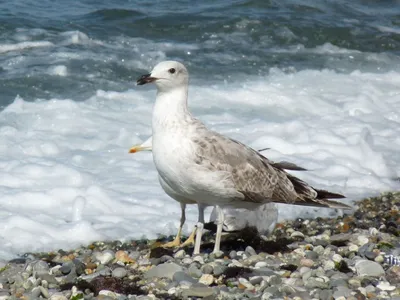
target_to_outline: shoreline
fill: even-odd
[[[356,202],[354,212],[341,217],[331,218],[299,219],[279,223],[269,237],[261,237],[254,228],[246,228],[238,232],[225,234],[221,246],[221,253],[211,254],[214,236],[210,231],[204,235],[201,255],[191,257],[193,248],[177,249],[166,249],[159,247],[163,241],[151,240],[97,242],[74,249],[40,253],[30,253],[7,262],[0,262],[0,299],[34,299],[43,298],[54,299],[193,299],[297,299],[400,299],[400,265],[395,265],[396,261],[386,259],[392,253],[394,258],[400,255],[400,192],[390,192]]]

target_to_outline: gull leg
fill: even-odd
[[[196,224],[192,232],[185,242],[184,243],[179,246],[181,247],[185,247],[191,245],[195,245],[195,238],[197,230],[197,226]],[[205,206],[202,205],[198,205],[198,214],[199,212],[198,221],[199,222],[204,224],[204,214]]]
[[[182,230],[182,228],[184,224],[186,219],[185,214],[186,204],[182,203],[181,204],[181,213],[180,226],[178,230],[178,232],[174,240],[170,242],[163,244],[162,247],[167,248],[179,247],[180,245],[180,238]]]
[[[195,245],[194,249],[193,254],[194,255],[200,254],[200,249],[201,243],[202,233],[204,226],[204,211],[206,206],[202,205],[203,204],[198,204],[199,215],[198,222],[196,228],[196,236]]]
[[[220,250],[220,245],[221,241],[222,231],[224,220],[224,213],[221,207],[220,206],[216,206],[218,214],[217,228],[215,242],[213,253],[219,252]]]

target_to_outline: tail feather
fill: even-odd
[[[299,196],[293,204],[297,205],[308,206],[327,207],[331,208],[344,209],[352,209],[352,207],[343,203],[331,200],[329,200],[330,198],[335,199],[340,199],[345,198],[345,196],[337,193],[333,193],[325,190],[319,190],[312,187],[305,182],[296,177],[290,175],[286,175],[291,182],[296,192]]]
[[[319,190],[314,188],[314,189],[317,193],[317,198],[320,199],[328,199],[332,198],[333,199],[337,199],[346,198],[345,196],[337,193],[333,193],[325,190]]]

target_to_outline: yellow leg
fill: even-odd
[[[182,228],[185,222],[185,214],[186,204],[182,203],[181,204],[181,213],[180,226],[177,234],[174,240],[163,245],[161,246],[165,248],[179,247],[180,245],[180,238],[182,230]]]
[[[195,244],[196,228],[195,226],[192,232],[188,238],[187,238],[185,242],[180,245],[180,247],[185,247],[190,246]]]
[[[180,243],[180,238],[182,227],[180,227],[176,236],[174,240],[170,242],[163,244],[162,247],[167,248],[179,247],[181,242]]]

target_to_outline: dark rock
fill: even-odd
[[[75,265],[71,262],[67,262],[63,263],[60,269],[59,269],[62,274],[65,275],[69,274],[74,266]]]
[[[352,270],[350,269],[345,261],[346,260],[342,260],[339,262],[335,263],[335,266],[338,271],[344,273],[352,272]]]
[[[173,256],[173,250],[168,248],[159,247],[151,249],[149,258],[160,258],[165,255]]]
[[[349,233],[343,233],[339,234],[336,234],[331,236],[330,239],[330,243],[338,247],[346,246],[348,241],[350,240],[351,236],[351,234]]]
[[[297,270],[298,267],[296,265],[290,264],[286,264],[288,265],[282,265],[281,264],[280,269],[285,270],[291,271],[292,272],[296,270]]]
[[[223,274],[224,275],[226,279],[232,278],[241,277],[248,279],[251,275],[253,272],[253,270],[249,268],[243,267],[229,267],[227,268],[226,268]],[[254,271],[256,271],[255,269]]]
[[[78,259],[73,259],[73,261],[72,261],[75,267],[75,271],[78,276],[83,275],[81,274],[85,274],[85,271],[86,267],[84,263]]]

